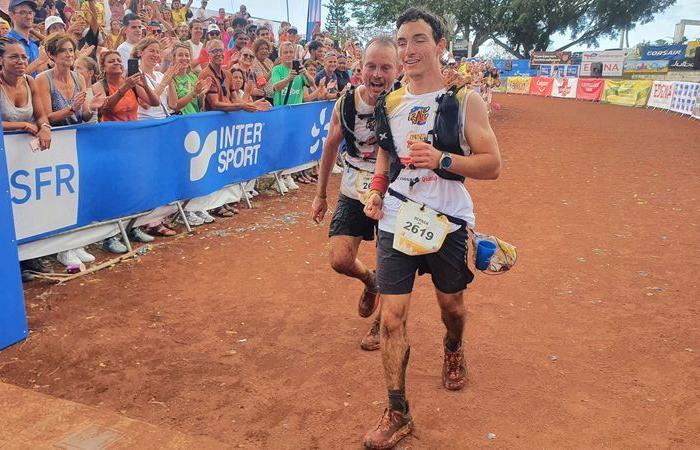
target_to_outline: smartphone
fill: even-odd
[[[294,60],[292,64],[292,69],[298,73],[300,72],[301,68],[301,62],[298,60]]]
[[[130,58],[127,62],[127,76],[129,77],[139,72],[139,60],[134,58]]]

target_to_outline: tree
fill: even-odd
[[[474,41],[474,54],[478,53],[478,47],[489,39],[517,58],[529,58],[533,51],[547,50],[554,35],[565,32],[570,32],[572,42],[556,50],[563,50],[580,43],[596,45],[598,38],[613,37],[622,31],[631,29],[638,23],[644,24],[652,20],[654,15],[673,4],[675,0],[461,0],[421,0],[410,2],[406,0],[377,0],[370,2],[359,0],[350,0],[353,15],[361,28],[393,23],[400,13],[409,6],[425,6],[440,16],[454,14],[457,24],[457,32]]]
[[[322,5],[329,9],[326,17],[327,29],[338,39],[342,37],[344,27],[346,27],[349,19],[347,15],[347,8],[345,0],[329,0],[329,3]]]

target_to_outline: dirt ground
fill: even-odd
[[[465,334],[470,383],[462,392],[446,392],[441,386],[443,328],[428,278],[418,280],[409,321],[412,350],[406,386],[417,429],[400,448],[652,448],[700,447],[700,324],[698,285],[700,278],[700,123],[662,112],[556,99],[496,95],[505,108],[492,119],[505,163],[499,180],[467,182],[476,203],[478,230],[500,236],[519,247],[519,260],[513,271],[498,277],[479,275],[466,294],[470,322]],[[0,380],[191,434],[212,437],[229,447],[270,448],[360,448],[362,435],[378,420],[387,402],[379,352],[362,352],[357,344],[371,322],[356,315],[360,284],[333,273],[328,264],[327,223],[317,226],[307,219],[314,188],[308,186],[282,199],[270,193],[255,201],[256,208],[174,239],[162,239],[143,257],[60,287],[36,281],[25,289],[31,332],[28,340],[0,353]],[[373,262],[373,245],[361,248],[361,259]],[[330,190],[334,199],[339,179],[335,176]]]

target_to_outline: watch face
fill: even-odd
[[[444,155],[441,161],[441,165],[443,169],[447,169],[451,166],[452,162],[452,158],[450,156],[446,155]]]

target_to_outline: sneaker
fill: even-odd
[[[283,181],[286,186],[289,190],[297,190],[300,188],[299,187],[292,178],[291,175],[288,175],[283,178]]]
[[[393,447],[402,439],[410,434],[413,429],[413,421],[409,411],[403,412],[386,408],[382,417],[379,421],[374,429],[370,431],[364,436],[363,443],[367,448],[374,449],[389,449]]]
[[[205,222],[203,223],[213,223],[216,219],[207,212],[208,211],[203,210],[201,211],[195,211],[195,214]]]
[[[463,352],[463,347],[460,343],[460,348],[454,352],[449,351],[444,344],[444,359],[442,377],[444,387],[449,390],[459,390],[463,388],[467,378],[467,370]]]
[[[136,227],[137,228],[132,228],[129,232],[129,236],[132,241],[143,243],[149,243],[154,241],[155,239],[154,237],[148,234],[140,228]]]
[[[77,248],[73,250],[78,258],[79,258],[81,262],[86,263],[94,262],[95,258],[92,254],[88,253],[85,249],[81,247],[82,248]]]
[[[185,211],[185,217],[190,226],[199,226],[204,224],[205,223],[204,219],[195,214],[194,212],[190,211]],[[180,221],[184,222],[180,216],[179,221]]]
[[[370,288],[366,286],[363,291],[358,304],[358,314],[362,317],[366,318],[371,316],[375,311],[378,305],[378,300],[379,296],[377,292],[376,283],[376,276],[374,270],[372,274],[375,281],[375,288]]]
[[[21,273],[21,278],[23,283],[31,281],[35,279],[35,276],[30,271],[26,270],[22,270]]]
[[[362,350],[369,351],[374,351],[380,349],[380,316],[377,316],[373,323],[371,327],[366,334],[362,339],[360,346]]]
[[[51,268],[47,261],[41,258],[35,258],[26,260],[20,262],[20,265],[23,270],[25,270],[42,273],[51,273]]]
[[[333,174],[341,174],[343,173],[343,169],[336,164],[333,168],[332,171]]]
[[[105,251],[116,254],[122,254],[128,252],[128,248],[124,244],[120,242],[116,235],[104,240],[102,246]]]
[[[74,250],[69,250],[67,251],[59,252],[56,256],[57,260],[62,264],[67,267],[72,266],[79,266],[82,262],[76,254]]]

